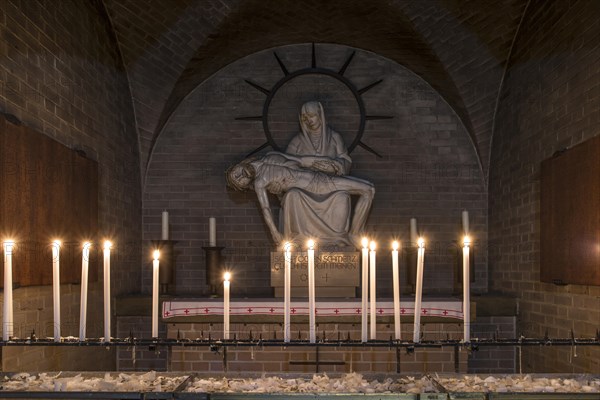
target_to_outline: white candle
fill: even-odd
[[[56,239],[52,244],[52,253],[53,275],[53,320],[54,342],[60,342],[61,338],[61,331],[60,326],[61,326],[60,303],[60,247],[61,243]]]
[[[86,337],[87,302],[88,286],[89,264],[89,259],[91,243],[87,242],[83,244],[82,259],[81,287],[80,306],[80,320],[79,337],[80,341],[85,341]]]
[[[464,325],[463,323],[464,331],[464,341],[465,343],[470,341],[470,276],[469,253],[470,239],[468,236],[464,236],[463,259],[463,313]]]
[[[163,211],[162,214],[162,234],[161,236],[162,240],[169,240],[169,214],[167,211]]]
[[[367,238],[363,238],[362,241],[363,248],[362,251],[362,299],[361,322],[361,338],[362,342],[368,342],[368,326],[368,303],[369,281],[369,269],[368,246],[369,242]]]
[[[468,211],[464,210],[463,212],[462,210],[462,223],[463,231],[465,235],[468,235],[469,231],[469,216]]]
[[[310,343],[316,343],[316,327],[315,292],[315,271],[314,248],[314,244],[315,244],[313,240],[308,240],[308,272],[309,312],[309,337]]]
[[[290,342],[291,304],[291,243],[286,242],[284,246],[284,342]]]
[[[212,217],[210,218],[209,219],[209,247],[216,247],[216,219]]]
[[[230,279],[231,275],[228,271],[224,275],[224,302],[223,306],[224,312],[223,311],[224,319],[224,326],[223,339],[230,339]]]
[[[159,308],[159,258],[160,254],[159,250],[155,250],[153,256],[154,256],[153,265],[153,279],[152,302],[152,338],[158,338],[158,330]]]
[[[421,313],[422,293],[423,279],[424,257],[425,244],[424,239],[420,238],[418,240],[418,254],[417,265],[416,288],[415,298],[414,321],[414,329],[413,342],[417,343],[420,342],[420,321]]]
[[[416,218],[411,218],[410,221],[410,238],[411,246],[414,246],[417,242],[418,238],[417,227],[417,222]]]
[[[12,274],[12,258],[14,246],[14,241],[10,240],[6,240],[3,244],[4,256],[4,279],[3,302],[3,340],[8,341],[13,335],[14,324],[13,315]]]
[[[370,245],[370,276],[370,339],[375,341],[376,337],[376,251],[375,253],[376,246],[375,242],[371,240]]]
[[[401,337],[400,312],[400,297],[399,274],[399,268],[398,253],[399,243],[395,240],[392,245],[393,250],[392,251],[393,287],[394,314],[395,339],[400,341]]]
[[[111,331],[111,305],[110,282],[110,249],[112,245],[110,241],[106,241],[104,244],[104,261],[103,265],[104,279],[104,341],[108,343],[111,339],[110,333]]]

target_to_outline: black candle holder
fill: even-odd
[[[209,287],[209,292],[210,296],[215,297],[219,296],[218,290],[223,287],[221,284],[223,279],[222,274],[221,259],[222,261],[221,251],[225,248],[218,246],[210,246],[208,247],[203,247],[206,258],[206,282]]]
[[[411,246],[406,249],[405,253],[407,273],[407,282],[409,286],[409,294],[415,294],[416,288],[417,263],[418,255],[418,247],[414,246]]]
[[[160,251],[159,284],[159,291],[162,295],[175,293],[174,277],[175,261],[174,246],[177,241],[169,240],[155,240],[151,241],[153,248]]]

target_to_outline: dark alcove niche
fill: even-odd
[[[359,147],[352,152],[352,175],[370,180],[375,184],[377,191],[366,229],[379,241],[378,266],[378,291],[382,296],[391,295],[391,240],[409,241],[409,218],[418,217],[420,231],[428,241],[424,281],[426,293],[451,293],[453,288],[453,267],[457,241],[461,239],[461,210],[469,209],[476,256],[474,291],[485,291],[487,287],[487,200],[483,178],[473,146],[463,125],[442,97],[420,78],[402,66],[376,54],[340,45],[316,44],[317,65],[337,71],[355,49],[356,54],[344,75],[360,88],[382,78],[382,83],[363,95],[367,114],[394,116],[387,120],[367,121],[363,141],[384,156],[379,158]],[[160,237],[160,215],[163,210],[170,211],[171,239],[177,240],[176,290],[179,295],[206,295],[204,247],[208,244],[208,217],[217,218],[217,244],[224,247],[224,264],[233,271],[232,292],[234,296],[263,296],[271,293],[270,284],[269,254],[274,248],[263,222],[254,193],[233,192],[225,186],[224,170],[266,141],[261,122],[241,121],[234,118],[261,114],[265,95],[246,83],[246,78],[268,89],[282,77],[282,71],[273,55],[275,50],[290,71],[308,67],[311,61],[311,44],[298,44],[271,49],[250,55],[225,67],[200,85],[180,104],[156,142],[146,176],[143,210],[144,238],[146,242]],[[303,102],[315,99],[323,102],[328,124],[343,135],[348,145],[357,129],[356,105],[348,89],[330,77],[305,77],[289,83],[275,96],[269,112],[270,128],[284,147],[298,129],[298,112]],[[150,272],[144,271],[144,291],[150,287]],[[401,283],[406,286],[406,267],[401,266]]]

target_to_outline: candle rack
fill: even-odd
[[[316,346],[329,347],[367,348],[372,347],[404,348],[409,352],[417,348],[434,348],[449,347],[466,348],[475,352],[479,347],[498,346],[510,346],[514,347],[529,346],[600,346],[600,333],[594,338],[529,338],[523,337],[507,339],[479,339],[475,338],[470,342],[449,339],[445,340],[423,340],[416,342],[390,339],[386,340],[370,340],[364,342],[350,338],[333,340],[317,338],[315,343],[302,339],[285,342],[281,339],[263,339],[261,334],[258,338],[237,339],[235,334],[233,339],[226,340],[212,338],[210,334],[208,336],[195,339],[139,338],[132,337],[122,338],[112,338],[110,342],[105,342],[103,338],[92,338],[82,341],[76,338],[62,338],[61,342],[56,342],[51,338],[42,339],[34,338],[13,339],[0,341],[0,347],[21,346],[52,346],[75,347],[100,346],[108,347],[113,346],[165,346],[192,347],[196,346],[237,347],[272,347],[276,346],[285,347],[312,347]]]

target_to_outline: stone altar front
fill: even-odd
[[[360,252],[335,251],[333,252],[318,252],[315,256],[315,282],[318,297],[356,297],[356,288],[360,283]],[[308,297],[308,257],[307,252],[296,252],[292,254],[291,267],[291,297]],[[275,297],[283,297],[284,271],[284,252],[271,252],[271,285],[274,289]]]

